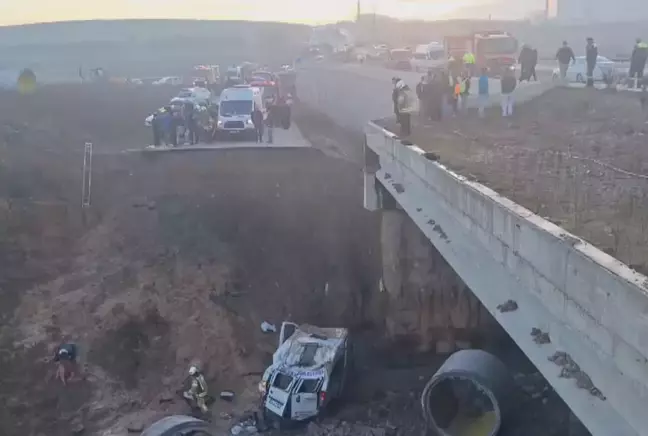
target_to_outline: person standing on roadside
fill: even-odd
[[[484,67],[479,78],[478,83],[478,113],[480,118],[483,118],[485,115],[485,110],[488,103],[489,97],[489,86],[488,69]]]
[[[644,43],[641,38],[637,38],[632,54],[631,59],[629,74],[629,78],[636,78],[635,82],[633,87],[638,87],[643,77],[647,59],[648,59],[648,44]]]
[[[510,68],[505,70],[502,76],[501,81],[501,89],[502,99],[501,104],[503,117],[508,117],[513,115],[513,93],[516,87],[517,83],[513,69]]]
[[[594,79],[593,74],[597,63],[598,55],[598,48],[594,41],[592,37],[587,37],[586,52],[587,76],[587,87],[594,87]]]
[[[518,62],[520,65],[520,75],[519,80],[521,84],[524,80],[529,81],[531,74],[532,52],[531,48],[528,44],[524,44],[521,49],[520,54],[518,58]]]
[[[264,116],[262,110],[255,103],[251,116],[255,128],[256,138],[256,143],[263,143],[264,127]]]
[[[268,134],[267,137],[267,144],[273,144],[274,140],[274,129],[275,125],[279,123],[279,116],[278,112],[279,108],[278,103],[276,95],[272,100],[267,106],[266,125]]]
[[[411,114],[414,110],[413,99],[409,86],[399,79],[395,86],[397,93],[397,102],[398,118],[401,129],[401,137],[408,137],[411,133]]]
[[[571,47],[569,46],[567,41],[563,41],[562,47],[557,51],[556,58],[559,64],[560,78],[563,83],[566,81],[566,77],[567,71],[569,67],[570,62],[575,64],[575,56],[573,51]]]
[[[536,69],[538,61],[538,50],[534,47],[531,52],[530,60],[531,58],[530,67],[530,73],[529,80],[531,76],[536,83],[538,81],[537,76]]]
[[[416,87],[416,94],[419,101],[419,114],[422,119],[427,119],[428,114],[427,114],[425,102],[425,97],[424,97],[426,89],[427,81],[426,76],[422,76],[419,82]]]

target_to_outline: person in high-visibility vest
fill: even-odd
[[[474,73],[474,69],[476,61],[474,54],[472,52],[468,52],[464,54],[462,59],[465,66],[469,72],[471,77]]]

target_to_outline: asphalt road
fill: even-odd
[[[422,73],[390,70],[382,67],[354,64],[314,63],[304,65],[299,69],[297,87],[300,100],[331,117],[339,125],[361,131],[368,121],[387,117],[393,114],[391,97],[392,81],[393,76],[401,77],[413,90]],[[516,102],[526,101],[542,93],[553,85],[550,74],[539,82],[521,83],[515,91]],[[499,104],[501,97],[499,80],[491,78],[490,87],[491,91],[490,104],[494,105]],[[477,105],[473,95],[468,102],[469,107]],[[473,81],[471,89],[477,89],[476,77]]]

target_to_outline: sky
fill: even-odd
[[[160,18],[195,19],[225,19],[292,22],[311,24],[320,24],[354,18],[356,11],[357,0],[0,0],[0,26],[9,25],[44,22],[99,19]],[[454,12],[475,4],[482,4],[490,0],[361,0],[361,9],[369,14],[374,12],[399,18],[413,18],[430,20],[446,18]]]

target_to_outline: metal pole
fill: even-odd
[[[91,192],[92,170],[92,161],[93,147],[91,142],[86,142],[84,149],[83,171],[82,192],[82,208],[90,207],[91,201]]]

